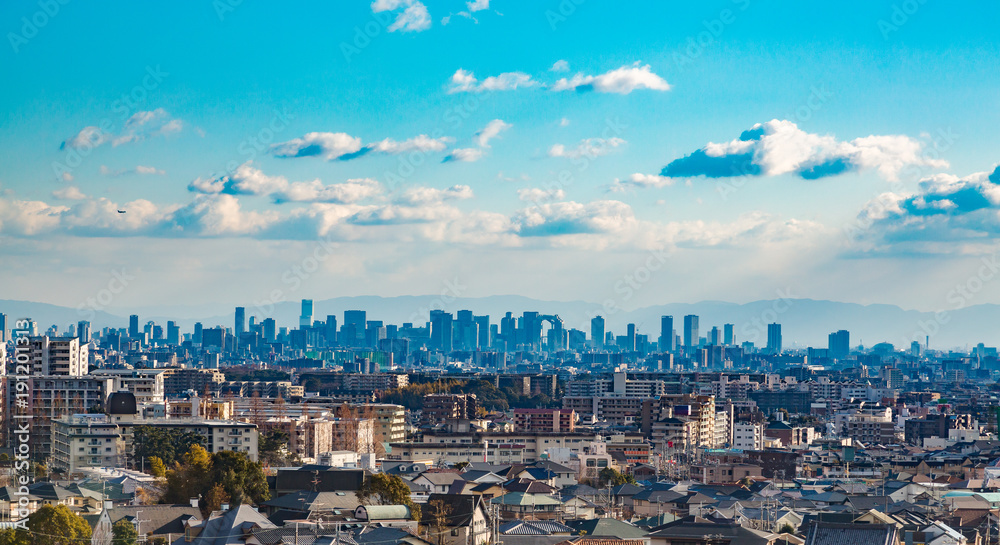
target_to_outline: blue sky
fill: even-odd
[[[0,53],[2,129],[0,133],[0,277],[9,297],[75,306],[125,268],[136,278],[105,306],[112,311],[138,305],[237,303],[266,298],[278,288],[289,298],[439,293],[450,279],[461,278],[467,295],[520,294],[543,299],[613,301],[622,307],[716,299],[745,302],[789,290],[797,296],[935,310],[954,307],[947,294],[996,251],[1000,209],[996,128],[1000,123],[996,3],[975,3],[961,10],[937,1],[813,3],[740,1],[618,4],[589,0],[540,2],[396,0],[278,5],[250,2],[60,4],[6,3],[0,9],[7,44]],[[642,268],[652,254],[669,256],[628,298],[614,287]],[[1000,290],[987,282],[962,304],[1000,303]],[[323,258],[291,288],[287,274],[320,254]]]

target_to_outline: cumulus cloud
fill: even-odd
[[[482,158],[483,154],[483,150],[480,148],[460,148],[452,150],[441,162],[475,162]]]
[[[362,147],[362,142],[360,138],[343,133],[317,132],[310,132],[301,137],[273,145],[270,152],[277,157],[287,158],[294,157],[306,157],[317,156],[329,160],[337,159],[349,154],[357,153]]]
[[[450,78],[447,92],[451,94],[463,92],[503,91],[516,89],[520,87],[533,87],[540,85],[529,75],[522,72],[512,72],[502,73],[496,76],[490,76],[480,82],[471,71],[459,69]]]
[[[854,221],[846,226],[845,230],[851,242],[858,243],[857,249],[865,252],[886,253],[973,253],[995,244],[995,239],[1000,236],[1000,166],[991,171],[979,172],[963,177],[947,174],[936,174],[920,181],[917,191],[909,193],[885,192],[866,203]]]
[[[87,126],[82,129],[75,135],[62,143],[61,149],[81,149],[97,147],[111,140],[111,135],[96,126]]]
[[[377,0],[370,5],[374,14],[388,11],[397,12],[395,21],[388,28],[389,32],[401,31],[406,32],[419,32],[429,29],[431,25],[431,18],[426,6],[417,0]]]
[[[137,112],[127,119],[120,134],[113,137],[111,141],[113,146],[117,146],[127,143],[138,142],[155,135],[170,135],[181,131],[184,123],[178,119],[172,118],[164,108],[159,108],[154,110]]]
[[[466,2],[467,9],[471,12],[475,12],[484,10],[489,9],[490,0],[472,0]]]
[[[326,185],[319,180],[291,183],[285,188],[276,192],[271,195],[275,202],[279,203],[288,202],[312,202],[350,204],[374,198],[380,195],[383,190],[381,184],[376,180],[365,178],[359,179],[350,179],[342,183]]]
[[[467,185],[455,185],[445,189],[441,189],[428,187],[417,187],[407,189],[400,197],[396,199],[396,202],[414,205],[419,205],[431,203],[439,203],[452,200],[464,200],[473,198],[474,194],[472,188]]]
[[[476,133],[475,142],[481,147],[489,147],[489,141],[498,136],[502,132],[510,128],[512,125],[504,122],[500,119],[494,119],[487,124],[483,129]]]
[[[908,167],[942,168],[948,166],[947,162],[924,155],[924,142],[903,135],[869,136],[847,141],[838,141],[833,136],[808,133],[799,129],[795,123],[785,120],[774,120],[754,125],[737,139],[722,143],[711,143],[685,157],[674,160],[661,170],[661,177],[722,177],[794,174],[806,179],[816,179],[859,170],[875,170],[883,179],[895,181],[902,170]]]
[[[649,65],[640,66],[638,62],[630,66],[625,66],[595,76],[578,73],[571,78],[562,78],[552,85],[552,91],[574,90],[579,91],[592,91],[604,93],[628,94],[635,90],[644,89],[663,91],[668,91],[671,87],[663,78],[652,72]]]
[[[411,151],[432,152],[443,151],[453,139],[449,137],[432,138],[426,135],[422,134],[413,138],[399,142],[389,138],[365,146],[372,151],[376,152],[392,154],[406,153]]]
[[[59,189],[52,192],[52,196],[57,199],[68,200],[81,200],[88,197],[78,188],[74,186],[67,187]]]
[[[568,148],[561,144],[555,144],[548,150],[548,156],[552,157],[582,158],[580,157],[593,158],[609,154],[616,148],[626,143],[622,138],[613,137],[611,138],[591,138],[580,141],[574,148]]]
[[[653,188],[661,188],[673,185],[674,179],[669,177],[639,173],[634,173],[624,180],[616,178],[609,188],[610,192],[622,192],[630,189]]]
[[[535,203],[548,201],[561,200],[565,198],[565,192],[561,189],[524,188],[517,191],[518,200]]]

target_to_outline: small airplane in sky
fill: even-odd
[[[127,212],[124,210],[120,210],[120,209],[116,211],[120,214],[124,214]]]

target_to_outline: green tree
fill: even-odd
[[[276,429],[264,434],[260,437],[259,450],[259,458],[264,462],[271,465],[284,465],[288,460],[289,448],[288,450],[289,437],[287,433],[282,430]]]
[[[138,426],[133,433],[132,452],[133,460],[140,464],[154,456],[160,458],[167,467],[172,466],[183,454],[188,452],[193,444],[204,444],[204,438],[199,434],[193,432],[176,429],[169,430],[150,426]]]
[[[77,545],[82,541],[91,539],[91,528],[87,522],[64,505],[45,505],[28,517],[27,526],[32,535],[30,542],[34,545]]]
[[[599,479],[602,487],[608,485],[617,486],[628,483],[629,484],[635,484],[636,481],[633,475],[621,473],[610,467],[602,469],[599,473]]]
[[[246,503],[259,503],[270,499],[270,494],[261,462],[252,462],[245,453],[226,450],[215,453],[212,459],[212,477],[211,482],[220,483],[231,499],[231,503],[238,505]]]
[[[783,534],[794,534],[795,530],[793,526],[788,523],[784,523],[780,528],[778,533]]]
[[[148,459],[150,467],[150,474],[158,478],[164,478],[166,474],[166,466],[163,460],[156,456],[152,456]]]
[[[113,540],[113,545],[135,545],[138,538],[138,533],[133,523],[123,518],[113,524],[112,528]]]
[[[22,530],[17,530],[10,528],[6,528],[4,529],[0,529],[0,545],[31,545],[31,539],[30,534]]]
[[[201,445],[193,445],[183,457],[183,463],[176,462],[173,469],[167,471],[166,476],[167,486],[162,500],[168,503],[187,503],[191,497],[199,497],[211,484],[212,457]]]
[[[377,473],[366,477],[356,495],[360,503],[366,505],[405,505],[410,508],[413,520],[420,520],[420,508],[412,500],[410,496],[410,490],[401,477],[384,473]]]

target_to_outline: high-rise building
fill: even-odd
[[[325,335],[327,346],[334,346],[337,341],[337,333],[338,323],[335,315],[327,315]]]
[[[733,346],[736,342],[734,331],[734,324],[724,324],[723,330],[724,344],[727,346]]]
[[[349,335],[343,335],[339,342],[346,346],[359,346],[364,338],[367,325],[367,316],[366,311],[360,310],[344,310],[344,325],[348,331],[353,328],[353,338]]]
[[[699,346],[699,317],[696,315],[686,315],[684,318],[684,342],[685,348],[691,348]]]
[[[452,314],[439,310],[432,310],[430,314],[431,322],[431,342],[433,346],[445,352],[450,352],[453,347],[453,341],[452,337],[453,327],[453,318]]]
[[[267,318],[263,320],[262,325],[263,338],[266,342],[271,343],[275,342],[276,338],[276,321],[272,318]]]
[[[489,315],[483,315],[479,316],[475,316],[474,319],[478,327],[478,332],[477,345],[480,350],[490,349],[491,345],[490,341],[491,335],[490,319]]]
[[[772,354],[780,354],[782,351],[782,341],[781,324],[775,323],[770,323],[767,328],[767,351]]]
[[[201,322],[197,322],[194,326],[192,339],[192,343],[198,345],[203,344],[203,326]]]
[[[601,348],[604,346],[605,336],[605,319],[599,315],[591,319],[591,339],[595,348]]]
[[[139,319],[138,315],[131,315],[129,319],[129,337],[134,338],[140,338]]]
[[[237,338],[242,333],[246,332],[246,316],[245,307],[235,307],[235,321],[234,334]]]
[[[301,299],[301,311],[299,324],[301,328],[307,328],[312,326],[313,308],[313,300],[309,299]]]
[[[86,344],[90,343],[91,339],[91,326],[90,321],[82,320],[77,323],[77,330],[76,334],[79,339],[81,344]],[[2,337],[2,326],[0,326],[0,337]]]
[[[0,313],[0,344],[4,343],[8,340],[7,327],[7,317],[5,313]]]
[[[180,345],[180,333],[179,326],[173,321],[167,321],[167,343],[174,346]]]
[[[626,346],[622,348],[630,352],[635,351],[636,347],[636,325],[633,323],[627,324]]]
[[[675,349],[673,341],[674,337],[673,316],[661,316],[661,321],[660,334],[658,338],[659,352],[671,352]]]
[[[828,348],[831,358],[838,359],[844,358],[850,354],[850,333],[846,330],[841,330],[829,334],[828,339]]]
[[[713,326],[709,333],[708,338],[708,344],[715,346],[721,346],[721,335],[720,331],[717,326]]]

